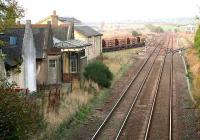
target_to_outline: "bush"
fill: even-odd
[[[0,106],[0,139],[17,139],[15,140],[22,139],[29,139],[29,138],[34,136],[40,131],[41,125],[43,121],[42,116],[40,115],[38,107],[36,103],[36,100],[33,100],[32,97],[23,95],[24,94],[18,94],[13,91],[13,85],[8,83],[5,78],[0,78]]]
[[[159,33],[163,33],[164,31],[164,29],[163,28],[159,26],[155,26],[151,24],[146,25],[146,27],[152,32]]]
[[[97,83],[100,87],[104,87],[107,88],[111,86],[111,80],[113,79],[113,75],[109,69],[106,65],[99,61],[95,61],[93,62],[88,64],[85,68],[85,70],[83,74],[84,76],[87,80],[91,80]]]
[[[196,32],[194,39],[194,46],[197,50],[198,51],[198,55],[200,58],[200,27],[199,27]]]
[[[142,35],[140,34],[136,31],[134,31],[136,30],[132,31],[132,36],[136,37]]]

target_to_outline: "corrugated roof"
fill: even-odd
[[[89,37],[96,36],[101,36],[103,35],[92,28],[88,26],[84,25],[76,25],[75,28],[75,30],[84,35],[85,36]]]
[[[55,47],[60,48],[82,48],[87,46],[91,46],[91,44],[85,42],[80,40],[68,40],[66,41],[55,43]]]

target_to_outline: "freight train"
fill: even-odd
[[[123,37],[107,38],[103,38],[102,41],[102,48],[103,52],[114,51],[120,50],[122,49],[126,49],[138,47],[141,47],[145,45],[145,38],[141,36],[137,37]]]

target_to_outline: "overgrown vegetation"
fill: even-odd
[[[132,36],[136,37],[141,35],[141,34],[134,30],[133,32],[132,30]]]
[[[159,33],[163,33],[164,32],[163,28],[159,26],[155,26],[151,24],[146,25],[146,27],[152,32]]]
[[[198,55],[200,58],[200,27],[199,27],[196,32],[194,39],[194,46],[197,50],[198,51]]]
[[[69,120],[65,120],[59,127],[54,134],[53,134],[49,137],[46,139],[55,139],[60,140],[58,139],[63,139],[64,137],[69,139],[73,139],[71,135],[72,131],[73,131],[78,128],[78,126],[84,125],[85,121],[89,116],[95,108],[102,104],[105,100],[110,94],[108,94],[109,90],[110,89],[104,89],[100,91],[99,94],[96,94],[95,98],[94,98],[86,105],[82,106],[76,114]]]
[[[43,118],[38,108],[36,100],[32,100],[29,96],[19,92],[17,94],[14,90],[15,84],[13,83],[9,83],[4,77],[0,76],[0,128],[0,138],[3,139],[28,139],[35,136],[35,135],[39,133],[40,129],[44,126],[43,122]]]
[[[83,74],[84,76],[87,80],[91,80],[98,84],[101,88],[107,88],[111,86],[111,82],[113,78],[113,75],[107,66],[100,61],[96,61],[92,62],[87,65]]]

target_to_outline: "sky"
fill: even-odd
[[[31,22],[36,22],[52,14],[52,11],[55,10],[59,16],[65,16],[78,18],[80,20],[86,22],[100,22],[104,21],[107,22],[130,21],[136,20],[157,19],[175,18],[180,17],[194,17],[199,14],[200,15],[200,4],[200,0],[18,0],[20,5],[24,7],[26,11],[24,20],[29,19],[33,20]]]

